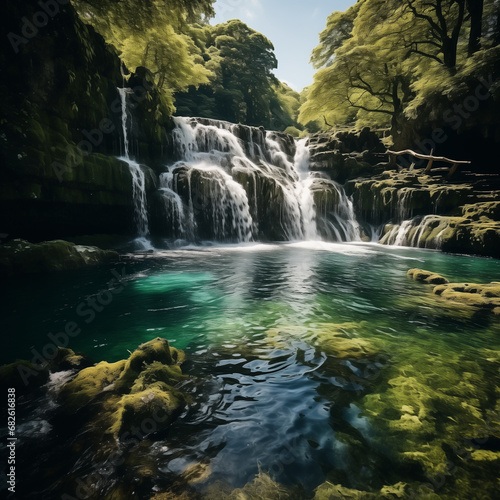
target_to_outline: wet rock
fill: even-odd
[[[20,360],[10,364],[0,366],[0,387],[5,395],[8,388],[14,388],[17,394],[27,394],[43,386],[48,381],[50,372],[47,366],[36,365],[27,361]]]
[[[75,353],[72,349],[66,348],[58,347],[57,351],[54,357],[50,360],[49,367],[50,371],[53,372],[81,369],[90,364],[90,361],[84,356]]]
[[[91,266],[118,259],[118,253],[110,250],[102,250],[96,247],[76,245],[73,243],[61,240],[50,241],[34,244],[28,242],[24,240],[17,239],[0,245],[0,275],[9,276],[19,274],[27,274],[54,271],[68,270]]]
[[[373,175],[381,171],[376,166],[384,157],[385,148],[377,134],[367,128],[357,132],[352,131],[338,132],[332,134],[322,133],[310,135],[309,142],[311,157],[311,170],[326,172],[333,180],[342,183],[363,175]]]
[[[430,284],[436,284],[450,283],[447,279],[440,275],[436,273],[431,272],[420,269],[410,269],[407,273],[408,276],[412,278],[416,281],[422,282]]]
[[[96,436],[120,438],[129,434],[132,429],[143,429],[143,437],[150,433],[166,427],[187,401],[187,397],[174,386],[186,379],[179,366],[185,358],[183,352],[169,346],[168,341],[159,337],[138,347],[127,360],[123,360],[113,363],[102,362],[80,371],[74,379],[64,385],[60,391],[59,398],[65,412],[72,414],[84,408],[88,411],[88,420],[86,426]]]
[[[441,298],[456,304],[474,308],[490,310],[495,314],[495,310],[500,307],[500,282],[493,282],[488,284],[449,283],[445,285],[441,285],[434,288],[433,292]]]
[[[500,282],[494,282],[487,284],[463,283],[450,283],[449,280],[438,274],[420,269],[409,269],[407,275],[415,280],[423,283],[437,285],[433,289],[434,294],[454,306],[480,310],[480,309],[489,310],[495,314],[500,306]]]
[[[222,482],[218,482],[211,486],[203,496],[204,500],[277,500],[297,498],[298,499],[302,498],[295,488],[291,488],[278,483],[267,474],[260,472],[253,480],[241,488],[232,489]]]

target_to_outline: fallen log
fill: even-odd
[[[416,158],[421,159],[429,160],[428,164],[425,170],[425,173],[428,173],[431,169],[435,161],[440,161],[450,163],[451,165],[448,177],[451,177],[455,172],[459,165],[464,164],[470,165],[473,162],[464,160],[456,160],[450,159],[446,157],[430,155],[421,154],[409,149],[406,150],[398,151],[387,150],[386,154],[390,155],[390,158],[402,155],[410,155]]]

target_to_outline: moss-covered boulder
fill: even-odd
[[[82,369],[89,365],[90,361],[84,356],[80,354],[75,353],[72,349],[60,347],[58,347],[55,355],[50,361],[48,365],[51,372],[55,372]]]
[[[138,347],[127,360],[110,363],[104,361],[80,371],[75,378],[64,385],[60,391],[59,398],[65,412],[72,414],[83,411],[89,416],[85,426],[93,435],[116,439],[126,438],[132,429],[142,429],[143,437],[152,432],[165,428],[188,401],[188,397],[175,386],[187,378],[182,373],[179,365],[184,361],[185,357],[183,352],[169,346],[168,341],[159,337]]]
[[[143,387],[154,382],[177,381],[183,378],[179,366],[185,360],[185,356],[184,352],[170,347],[166,339],[158,338],[138,347],[126,362],[122,371],[115,384],[115,390],[122,393],[129,392],[133,386],[137,388],[138,383]]]
[[[492,282],[488,284],[462,283],[450,283],[449,280],[438,274],[433,272],[415,268],[408,271],[407,275],[416,281],[428,284],[437,285],[432,290],[434,295],[439,297],[438,301],[444,301],[451,306],[455,308],[471,312],[482,310],[489,310],[496,314],[500,313],[500,282]],[[436,306],[441,304],[437,301]]]
[[[447,279],[440,275],[436,273],[415,268],[416,269],[410,269],[407,273],[408,276],[412,278],[416,281],[423,282],[429,284],[436,284],[450,283]]]
[[[126,363],[125,359],[114,363],[109,363],[104,361],[80,371],[75,378],[63,386],[60,393],[60,397],[64,404],[66,410],[73,412],[86,405],[91,401],[106,388],[116,381],[124,369]]]
[[[500,282],[493,282],[488,284],[458,283],[451,283],[435,287],[433,291],[435,295],[437,295],[443,299],[450,302],[468,307],[491,310],[494,312],[500,307]]]
[[[37,244],[33,244],[23,240],[17,239],[0,245],[0,275],[6,276],[20,274],[26,274],[75,269],[100,264],[118,259],[118,253],[110,250],[102,250],[96,247],[84,246],[61,240],[49,241]]]

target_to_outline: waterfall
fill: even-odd
[[[136,224],[138,236],[146,242],[149,234],[149,227],[147,207],[146,188],[146,181],[145,174],[138,163],[130,158],[129,149],[128,127],[127,123],[129,119],[127,108],[127,97],[128,89],[124,88],[118,88],[121,101],[121,117],[122,125],[124,154],[119,159],[127,163],[132,177],[133,196],[134,208],[134,219]]]
[[[307,240],[316,240],[320,239],[317,229],[316,218],[316,208],[312,192],[312,188],[314,183],[314,179],[309,171],[309,166],[310,152],[307,143],[307,139],[302,139],[297,143],[293,166],[294,170],[298,173],[299,180],[296,185],[296,191],[302,215],[303,229],[303,238]]]
[[[449,218],[436,215],[428,215],[424,217],[417,217],[404,221],[400,224],[386,226],[385,233],[379,242],[382,244],[397,246],[404,246],[435,249],[441,249],[445,231],[450,228],[450,222]]]
[[[285,134],[221,121],[197,118],[175,117],[173,132],[174,162],[166,167],[166,171],[160,175],[160,192],[166,215],[166,231],[171,237],[195,242],[209,240],[232,242],[317,240],[325,237],[338,241],[360,240],[359,226],[355,219],[352,203],[341,187],[329,179],[319,178],[309,170],[310,153],[307,139],[296,140]],[[322,200],[321,192],[324,187],[334,193],[326,205],[321,203],[322,215],[319,221],[317,202]],[[336,229],[323,230],[328,223]],[[321,223],[321,232],[317,223]]]

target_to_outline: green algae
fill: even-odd
[[[90,413],[86,426],[94,435],[103,437],[108,436],[114,439],[120,439],[129,434],[131,429],[136,427],[140,428],[146,420],[154,419],[152,424],[155,430],[167,427],[176,414],[187,403],[188,398],[174,386],[188,377],[183,375],[179,366],[186,359],[183,352],[170,347],[166,339],[157,338],[139,346],[128,359],[110,363],[104,361],[80,371],[75,378],[62,387],[59,398],[66,412],[75,413],[86,407]]]
[[[408,498],[408,493],[409,489],[407,484],[403,483],[398,483],[394,485],[385,486],[379,491],[375,493],[348,488],[338,484],[333,484],[330,482],[326,482],[315,489],[315,495],[313,500],[327,500],[340,499],[365,500],[388,499]]]
[[[317,347],[324,353],[335,357],[339,359],[365,359],[376,356],[379,352],[374,342],[361,338],[360,335],[367,326],[367,322],[347,322],[345,323],[323,323],[313,327],[285,326],[273,328],[267,331],[267,338],[272,345],[277,348],[284,348],[288,346],[291,339],[307,341],[310,345]]]
[[[422,475],[428,478],[449,475],[449,460],[454,457],[458,461],[457,450],[470,447],[469,440],[500,435],[499,419],[491,408],[491,400],[498,400],[498,387],[491,384],[486,374],[487,364],[470,361],[466,355],[444,353],[440,355],[426,353],[423,346],[412,345],[401,349],[399,354],[391,358],[392,365],[383,374],[384,380],[374,392],[365,396],[359,404],[363,411],[383,437],[379,443],[389,450],[393,460],[402,463],[419,465]],[[488,363],[498,363],[496,351],[484,354],[490,355]],[[462,474],[467,474],[467,464],[463,464]],[[486,454],[490,459],[497,460],[493,455]]]
[[[105,389],[116,381],[125,367],[126,361],[122,360],[114,363],[109,363],[104,361],[80,371],[74,379],[63,386],[61,390],[60,396],[67,410],[74,411],[86,405]]]

